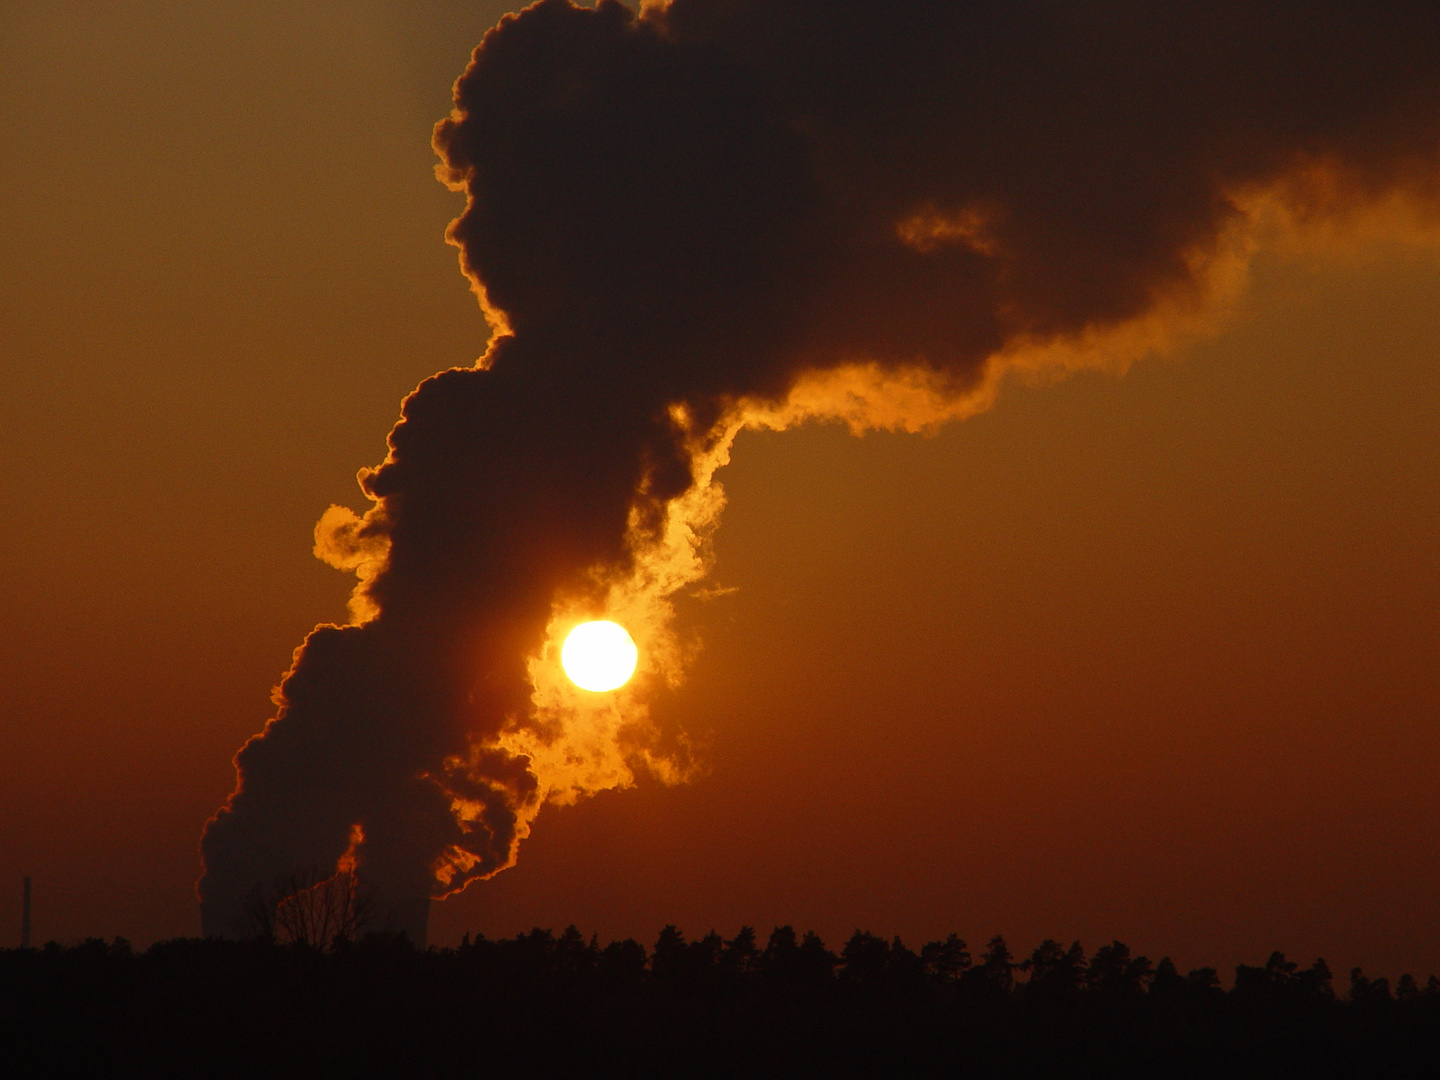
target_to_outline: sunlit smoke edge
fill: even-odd
[[[1225,328],[1244,296],[1256,256],[1359,258],[1378,241],[1440,249],[1440,205],[1424,183],[1396,184],[1380,192],[1357,190],[1356,180],[1323,160],[1298,167],[1267,187],[1231,192],[1231,223],[1210,243],[1186,253],[1188,280],[1154,298],[1144,312],[1128,320],[1043,339],[1018,335],[979,367],[972,383],[961,387],[920,363],[896,366],[858,358],[800,376],[781,400],[737,399],[709,430],[693,431],[686,403],[672,404],[672,421],[683,434],[695,479],[690,489],[666,505],[662,529],[645,530],[633,512],[628,542],[633,558],[626,573],[594,568],[604,598],[597,609],[592,597],[557,597],[543,639],[526,661],[531,685],[532,714],[507,726],[492,743],[472,747],[472,762],[450,759],[446,768],[465,773],[488,752],[525,756],[538,783],[536,794],[511,806],[518,818],[508,856],[483,873],[466,873],[472,867],[436,865],[438,898],[510,868],[544,804],[569,805],[603,791],[632,787],[640,768],[664,784],[684,783],[704,769],[692,752],[680,758],[656,750],[646,693],[657,684],[678,688],[699,650],[698,641],[683,642],[675,631],[675,597],[698,588],[714,567],[712,539],[727,500],[716,474],[730,459],[736,438],[745,430],[781,431],[810,422],[839,422],[856,435],[875,430],[928,434],[993,407],[1006,380],[1048,384],[1089,369],[1120,375],[1141,359],[1170,355]],[[364,623],[377,614],[368,586],[384,570],[388,553],[384,502],[380,500],[362,515],[342,506],[330,506],[316,527],[316,557],[358,577],[349,602],[352,624]],[[626,626],[640,647],[640,662],[632,682],[612,693],[586,696],[563,676],[558,659],[563,636],[578,620],[608,617]],[[954,219],[938,217],[896,223],[915,243],[988,245],[984,212],[975,208]],[[474,366],[487,369],[497,341],[511,333],[504,313],[492,308],[479,285],[475,290],[492,333],[490,347]],[[455,795],[453,809],[460,820],[475,820],[483,808]]]

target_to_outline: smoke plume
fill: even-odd
[[[714,478],[739,430],[819,418],[917,431],[985,407],[1008,369],[1125,363],[1202,326],[1235,290],[1257,245],[1384,221],[1404,232],[1433,222],[1440,171],[1440,23],[1432,3],[1253,0],[1199,4],[1038,0],[679,0],[634,12],[611,0],[589,10],[545,0],[490,30],[455,88],[455,110],[434,131],[442,179],[468,197],[449,234],[494,332],[476,367],[437,374],[407,397],[384,463],[359,477],[372,506],[363,516],[333,506],[317,527],[317,555],[358,575],[350,625],[319,625],[300,649],[276,696],[277,716],[238,753],[238,788],[205,830],[202,911],[206,933],[237,933],[245,903],[278,874],[351,860],[398,927],[424,938],[426,903],[509,866],[541,805],[632,782],[638,769],[674,780],[691,768],[681,739],[659,732],[645,708],[656,687],[679,681],[686,658],[671,629],[671,599],[702,580],[723,495]],[[559,675],[556,643],[577,619],[604,615],[626,624],[642,649],[638,678],[614,696],[584,695]]]

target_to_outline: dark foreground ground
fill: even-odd
[[[417,951],[406,940],[377,936],[327,947],[191,940],[163,942],[138,955],[122,940],[0,952],[0,1074],[99,1076],[611,1077],[1120,1077],[1440,1077],[1440,982],[1368,980],[1357,971],[1338,995],[1323,960],[1303,970],[1276,953],[1264,967],[1240,967],[1232,990],[1222,990],[1211,968],[1180,975],[1167,960],[1154,965],[1115,942],[1092,955],[1048,941],[1019,962],[997,937],[974,961],[958,937],[914,950],[859,933],[836,955],[814,937],[779,928],[762,948],[747,930],[728,943],[713,935],[690,943],[668,926],[652,951],[630,940],[602,947],[571,930],[557,937],[542,930],[504,941],[475,940],[455,949]]]

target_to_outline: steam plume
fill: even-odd
[[[1237,285],[1257,243],[1360,220],[1433,221],[1440,152],[1440,25],[1431,2],[1222,2],[1190,5],[1042,0],[679,0],[635,13],[610,0],[591,10],[545,0],[491,30],[456,86],[456,110],[435,129],[442,179],[469,197],[450,234],[495,333],[477,367],[435,375],[407,398],[384,464],[360,474],[369,513],[332,508],[317,527],[317,555],[359,575],[349,626],[318,626],[298,652],[277,696],[278,716],[238,753],[239,786],[205,831],[202,910],[206,933],[233,933],[245,898],[277,871],[338,864],[358,834],[357,871],[409,932],[423,938],[426,902],[509,866],[540,805],[631,782],[639,767],[673,779],[686,771],[683,743],[661,739],[644,708],[653,687],[680,678],[684,658],[670,630],[670,598],[703,578],[722,493],[713,478],[738,430],[822,417],[916,431],[984,407],[1007,368],[1125,362],[1200,324]],[[579,616],[605,614],[627,624],[642,648],[642,671],[631,687],[597,705],[558,676],[556,640]]]

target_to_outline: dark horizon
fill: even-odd
[[[1440,1058],[1440,978],[1398,980],[1393,994],[1387,980],[1351,971],[1348,993],[1321,959],[1306,968],[1275,951],[1262,966],[1241,966],[1227,991],[1210,967],[1181,974],[1167,957],[1154,963],[1115,940],[1092,953],[1048,939],[1021,960],[998,935],[973,953],[954,933],[917,950],[858,931],[836,952],[813,934],[778,926],[763,945],[748,926],[728,942],[713,934],[692,940],[667,924],[650,950],[632,939],[600,945],[571,926],[559,935],[538,929],[503,941],[467,937],[457,947],[421,952],[394,934],[337,940],[325,951],[303,943],[175,940],[137,954],[123,941],[38,950],[0,950],[0,1034],[12,1059],[70,1069],[143,1068],[251,1075],[259,1068],[386,1075],[420,1070],[492,1076],[765,1077],[935,1076],[1256,1078],[1290,1074],[1342,1078],[1420,1075]]]
[[[350,893],[339,899],[322,891],[310,902],[312,910],[323,913],[298,921],[274,923],[249,933],[163,939],[141,945],[136,955],[189,942],[248,939],[255,944],[293,948],[320,953],[346,949],[365,939],[401,941],[419,951],[452,952],[458,945],[431,945],[427,939],[428,916],[402,921],[370,902],[356,905]],[[1377,974],[1360,962],[1331,972],[1324,957],[1316,957],[1308,970],[1328,972],[1325,982],[1349,972],[1350,1000],[1371,993],[1380,997],[1405,996],[1398,988],[1408,982],[1412,990],[1440,998],[1440,973],[1414,974],[1413,965],[1396,973]],[[1209,985],[1206,971],[1215,976],[1214,985],[1229,991],[1250,972],[1294,973],[1298,965],[1286,959],[1285,949],[1270,949],[1265,965],[1237,961],[1227,982],[1222,966],[1201,964],[1187,973],[1189,981]],[[653,961],[653,951],[674,947],[714,960],[719,943],[731,950],[748,935],[754,939],[755,927],[743,923],[733,941],[724,941],[713,927],[702,937],[687,942],[684,931],[667,922],[645,963]],[[23,878],[24,907],[19,945],[12,948],[0,941],[0,951],[94,950],[106,945],[106,939],[83,934],[63,942],[51,938],[37,945],[29,942],[31,926],[31,877]],[[1042,955],[1057,963],[1064,952],[1076,970],[1083,972],[1087,962],[1081,942],[1073,941],[1067,948],[1048,936],[1026,960],[1015,960],[1015,971],[1031,972]],[[847,944],[869,949],[877,942],[904,957],[907,952],[900,934],[878,934],[857,927],[848,935]],[[814,941],[816,948],[826,948],[823,937],[811,930],[796,934],[791,923],[776,925],[769,936],[769,950],[788,939]],[[945,939],[928,942],[917,956],[942,955],[957,942],[963,952],[967,942],[952,930]],[[513,935],[513,941],[557,941],[554,930],[537,926]],[[567,924],[561,938],[596,943],[598,934],[582,935],[573,922]],[[116,935],[107,947],[128,956],[135,947],[126,935]],[[1146,982],[1154,977],[1156,967],[1140,954],[1136,977]],[[484,932],[466,930],[458,946],[491,941]],[[990,936],[986,949],[1007,949],[1003,932]],[[293,890],[327,884],[317,880],[291,884]],[[1119,946],[1128,958],[1130,951],[1117,936],[1106,949]],[[633,937],[613,942],[616,946],[636,943]],[[500,947],[509,939],[502,937],[493,940]],[[333,928],[315,935],[315,927]],[[1167,952],[1161,960],[1173,965]],[[1334,996],[1345,997],[1343,986]],[[411,929],[420,926],[419,937]]]
[[[851,977],[914,965],[934,975],[958,978],[966,972],[1007,972],[1003,982],[1019,992],[1058,976],[1074,981],[1075,988],[1096,987],[1099,980],[1122,978],[1129,993],[1148,990],[1156,979],[1182,978],[1191,986],[1233,992],[1268,981],[1343,1001],[1408,1000],[1417,996],[1440,999],[1440,973],[1416,974],[1412,969],[1383,974],[1361,965],[1334,971],[1324,957],[1314,957],[1306,968],[1280,948],[1271,950],[1263,962],[1241,962],[1228,969],[1204,964],[1181,973],[1166,953],[1156,962],[1115,938],[1090,953],[1082,942],[1046,938],[1027,954],[1011,952],[1005,934],[992,935],[980,951],[955,932],[912,949],[899,937],[855,928],[838,951],[812,930],[798,931],[789,923],[773,927],[762,947],[755,928],[745,923],[731,940],[713,930],[693,938],[675,924],[665,924],[650,947],[632,937],[599,944],[598,934],[586,934],[571,922],[560,933],[537,926],[509,937],[491,938],[480,932],[466,932],[455,946],[418,944],[404,929],[381,928],[382,918],[368,918],[333,935],[319,938],[299,930],[282,930],[236,942],[235,936],[166,938],[137,949],[124,935],[108,940],[91,936],[63,943],[52,939],[37,945],[11,947],[0,944],[0,953],[134,957],[218,945],[293,951],[307,956],[342,955],[357,948],[409,950],[447,955],[478,948],[528,954],[538,961],[558,948],[588,950],[593,959],[625,954],[628,962],[656,973],[684,971],[700,977],[709,965],[733,966],[739,953],[754,960],[779,955],[795,958],[801,948],[821,963],[814,971],[843,977],[848,963]]]

